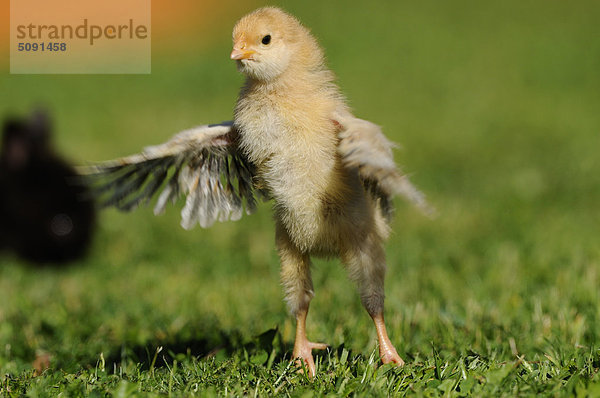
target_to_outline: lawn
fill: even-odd
[[[600,142],[600,2],[589,1],[419,2],[310,2],[276,2],[299,17],[317,36],[356,115],[379,123],[391,139],[403,144],[394,156],[439,211],[432,220],[398,198],[392,236],[387,244],[386,317],[390,335],[407,364],[402,369],[378,365],[375,329],[338,261],[316,260],[313,275],[316,295],[308,318],[308,335],[312,340],[329,342],[331,349],[317,354],[317,378],[310,380],[289,366],[295,328],[282,300],[270,204],[262,204],[256,214],[235,222],[185,232],[179,225],[180,202],[156,218],[149,207],[125,214],[110,210],[101,212],[93,246],[85,259],[63,268],[36,268],[4,252],[0,258],[0,396],[67,396],[272,396],[365,395],[473,396],[600,395]],[[228,120],[242,79],[229,57],[234,20],[261,2],[234,2],[206,24],[191,25],[183,38],[158,29],[153,41],[152,75],[9,75],[5,63],[0,78],[0,116],[25,113],[39,103],[53,114],[56,149],[78,165],[126,155],[193,125]]]

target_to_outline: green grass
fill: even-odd
[[[330,343],[332,350],[318,354],[318,376],[312,382],[289,367],[294,328],[282,300],[269,204],[262,205],[259,212],[238,222],[185,232],[179,226],[180,203],[156,219],[148,208],[124,215],[111,210],[102,213],[93,249],[86,260],[63,269],[36,269],[4,254],[0,259],[0,393],[9,396],[100,396],[171,395],[180,396],[359,395],[482,396],[600,395],[600,248],[598,244],[600,219],[600,39],[597,26],[600,10],[597,1],[510,1],[497,3],[464,1],[344,5],[313,1],[282,5],[300,17],[319,38],[357,115],[380,123],[389,137],[404,144],[395,156],[440,211],[433,221],[399,200],[388,251],[386,318],[390,334],[407,365],[400,369],[377,365],[375,332],[339,262],[316,260],[313,274],[316,293],[309,316],[309,338]],[[229,119],[241,79],[228,57],[232,19],[215,28],[211,38],[193,38],[185,51],[155,47],[151,76],[0,76],[0,113],[23,113],[37,103],[47,104],[54,116],[57,148],[78,163],[118,157],[162,141],[181,128]],[[38,376],[34,371],[34,362],[48,355],[50,367]]]

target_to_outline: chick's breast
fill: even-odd
[[[240,132],[241,146],[248,156],[257,166],[257,176],[275,201],[276,217],[285,228],[294,242],[300,247],[308,249],[315,245],[325,226],[327,212],[322,211],[324,204],[332,202],[332,197],[340,196],[340,183],[345,181],[337,152],[336,128],[330,118],[336,105],[333,101],[325,101],[323,97],[300,91],[293,92],[287,91],[284,96],[277,92],[266,93],[259,90],[250,90],[240,98],[236,111],[235,123]]]

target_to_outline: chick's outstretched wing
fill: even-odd
[[[392,151],[394,145],[382,133],[380,127],[368,121],[357,118],[345,110],[340,110],[334,113],[333,119],[339,130],[338,136],[339,138],[338,151],[342,159],[343,164],[347,167],[357,169],[360,177],[366,189],[378,200],[385,215],[389,217],[393,211],[392,199],[393,195],[401,195],[421,209],[427,214],[432,215],[435,211],[427,202],[424,195],[410,182],[409,178],[398,169],[394,161]]]
[[[179,133],[164,144],[145,148],[141,153],[83,168],[80,170],[89,182],[102,205],[106,207],[113,206],[122,211],[128,211],[149,202],[154,195],[161,191],[154,209],[155,215],[164,212],[167,202],[173,202],[181,195],[186,195],[186,203],[181,213],[182,217],[181,225],[186,229],[190,229],[198,223],[204,228],[211,226],[216,221],[236,220],[242,217],[244,202],[248,215],[256,209],[256,203],[252,180],[253,167],[237,149],[237,134],[230,121],[219,124],[199,126]]]

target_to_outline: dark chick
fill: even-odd
[[[77,183],[77,174],[70,165],[53,152],[50,143],[51,135],[47,116],[37,112],[29,120],[11,119],[5,122],[3,128],[2,146],[0,154],[0,184],[2,192],[0,196],[0,248],[11,249],[23,259],[37,263],[61,263],[76,259],[83,255],[91,240],[95,217],[93,202],[89,198],[83,185]]]

